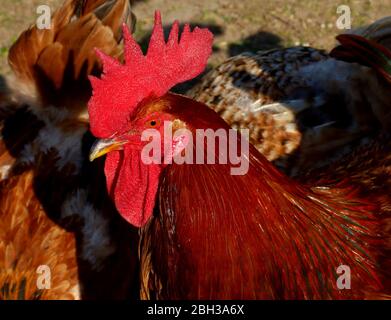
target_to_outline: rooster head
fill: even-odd
[[[91,131],[98,139],[90,152],[90,161],[106,153],[105,172],[108,191],[121,215],[130,223],[138,227],[143,226],[152,215],[160,175],[164,165],[142,161],[142,151],[147,142],[142,139],[143,131],[153,128],[157,133],[163,134],[164,122],[176,123],[175,108],[179,108],[181,103],[196,103],[189,99],[168,93],[174,85],[196,77],[204,70],[212,49],[213,35],[206,29],[195,28],[192,32],[186,24],[179,41],[179,25],[177,21],[173,24],[167,43],[164,38],[160,13],[156,11],[154,27],[147,52],[145,56],[125,25],[123,29],[125,43],[124,64],[96,50],[103,63],[103,73],[100,79],[92,77],[90,79],[93,89],[93,94],[88,104]],[[183,137],[172,141],[171,155],[180,151],[184,144]]]

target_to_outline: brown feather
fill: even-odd
[[[0,185],[1,222],[0,227],[0,271],[0,299],[11,299],[123,299],[138,295],[137,253],[138,235],[118,214],[102,185],[104,181],[102,162],[89,163],[87,155],[93,139],[88,132],[88,118],[86,114],[86,103],[91,94],[88,76],[102,71],[93,49],[98,48],[104,52],[117,56],[121,56],[121,24],[133,21],[129,0],[103,1],[67,0],[61,8],[53,14],[51,30],[37,30],[35,26],[24,32],[11,49],[9,59],[16,78],[11,89],[15,105],[4,103],[1,109],[2,137],[0,145],[0,167],[7,175]],[[36,286],[38,264],[49,265],[52,270],[52,289],[41,291]]]
[[[99,73],[100,63],[94,52],[94,48],[99,48],[107,54],[117,57],[121,55],[122,49],[118,43],[121,39],[121,25],[125,22],[133,26],[134,17],[131,12],[129,0],[111,1],[85,1],[67,0],[59,10],[54,13],[52,20],[53,27],[48,30],[38,30],[36,26],[33,26],[22,34],[10,50],[9,62],[19,82],[27,87],[27,92],[34,97],[36,97],[39,104],[45,106],[52,105],[74,109],[79,112],[83,109],[91,89],[87,78],[89,74]],[[54,58],[57,63],[52,63]]]
[[[79,286],[76,254],[76,246],[74,234],[65,230],[49,219],[36,199],[33,183],[34,174],[31,170],[0,183],[0,200],[1,206],[0,215],[0,299],[79,299]],[[39,275],[36,270],[41,264],[50,267],[51,277],[51,288],[46,290],[39,290],[36,285]]]

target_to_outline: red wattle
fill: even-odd
[[[117,151],[108,153],[105,164],[105,171],[107,182],[107,187],[110,195],[113,199],[117,209],[123,218],[136,227],[142,227],[149,219],[152,215],[155,204],[155,200],[159,182],[159,176],[163,167],[152,164],[145,165],[141,160],[140,151],[131,149],[126,145],[123,151]]]

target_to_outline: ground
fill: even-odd
[[[170,25],[175,18],[184,23],[189,22],[193,25],[201,25],[208,26],[215,33],[215,49],[210,63],[213,67],[227,57],[245,51],[250,51],[303,44],[326,49],[332,48],[335,43],[334,36],[342,31],[335,26],[338,18],[337,7],[342,4],[350,6],[353,27],[361,26],[372,22],[377,19],[391,14],[391,0],[263,0],[189,0],[185,1],[171,0],[147,0],[143,1],[134,1],[133,9],[138,19],[135,36],[145,48],[153,21],[153,11],[158,8],[162,13],[164,25]],[[7,61],[7,56],[9,48],[21,32],[37,19],[36,9],[38,5],[45,4],[55,9],[63,0],[1,0],[0,15],[0,74],[10,73]]]

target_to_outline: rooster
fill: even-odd
[[[390,215],[384,210],[391,202],[380,204],[370,197],[362,196],[357,188],[347,181],[340,182],[326,181],[309,186],[293,181],[280,172],[251,144],[245,157],[249,166],[246,174],[231,175],[231,163],[218,163],[219,155],[224,151],[220,145],[211,148],[192,140],[198,129],[210,129],[228,134],[230,127],[218,114],[203,103],[168,91],[176,84],[190,79],[201,73],[205,67],[212,48],[212,34],[206,29],[195,28],[192,32],[186,24],[179,41],[178,21],[174,23],[166,43],[164,37],[160,15],[157,11],[147,54],[143,54],[139,46],[125,28],[125,65],[101,52],[97,52],[103,62],[103,74],[101,78],[91,77],[93,94],[88,104],[91,131],[98,139],[90,151],[90,161],[106,155],[104,170],[108,192],[121,216],[131,224],[140,228],[141,298],[149,299],[337,299],[390,298]],[[213,164],[180,163],[174,160],[190,151],[203,154],[211,152],[217,161]],[[351,272],[351,290],[337,287],[339,266],[347,266]],[[159,136],[158,143],[164,153],[157,153],[151,162],[146,162],[145,149],[154,138]],[[244,143],[245,137],[236,136],[232,145]],[[172,130],[172,136],[166,133],[167,124]],[[154,136],[144,137],[146,132],[152,132]]]
[[[50,30],[40,30],[33,26],[23,32],[10,50],[9,61],[14,73],[13,78],[8,80],[9,88],[3,92],[1,104],[1,118],[2,138],[0,142],[0,168],[1,172],[0,195],[0,299],[96,299],[100,298],[121,299],[137,296],[137,231],[120,218],[105,191],[98,187],[104,178],[100,171],[102,163],[91,165],[88,161],[88,151],[93,140],[88,130],[88,117],[86,105],[91,93],[88,75],[101,73],[101,65],[95,56],[94,47],[99,48],[104,52],[119,58],[122,54],[122,24],[126,23],[132,30],[135,21],[128,0],[68,0],[54,13]],[[135,250],[128,250],[133,245]]]
[[[384,80],[377,77],[375,71],[364,66],[336,60],[324,51],[309,47],[295,47],[252,53],[243,53],[230,58],[204,76],[199,84],[192,88],[187,94],[191,97],[210,106],[231,126],[236,129],[250,129],[250,142],[281,170],[292,176],[298,176],[306,170],[322,166],[339,159],[348,154],[358,146],[382,130],[389,130],[391,125],[391,117],[389,109],[390,92]],[[386,17],[356,32],[391,49],[391,17]]]

